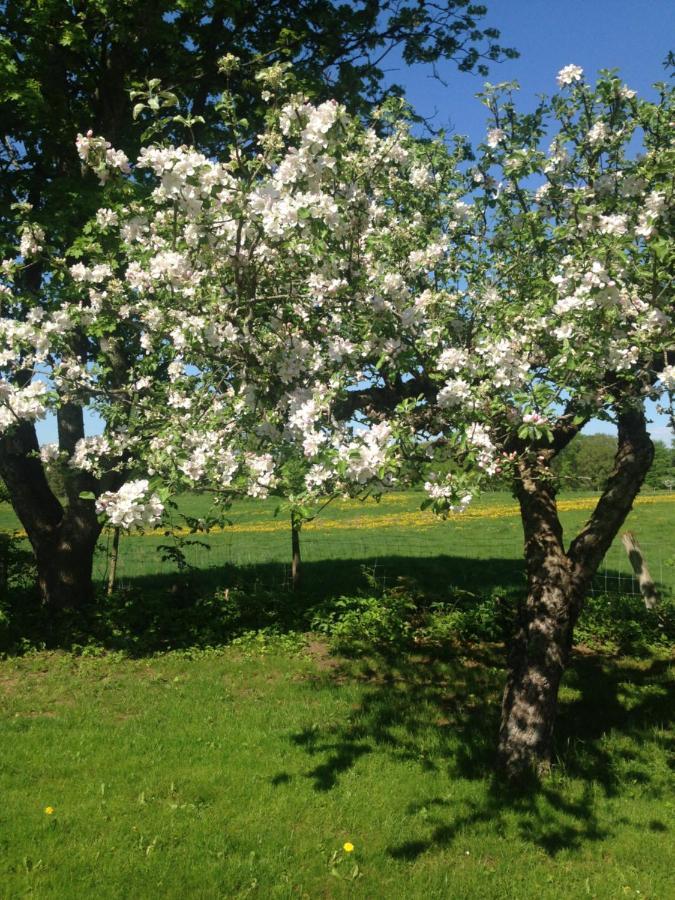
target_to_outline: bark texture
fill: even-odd
[[[549,455],[520,463],[516,484],[524,533],[528,593],[510,649],[507,683],[504,692],[498,750],[498,766],[512,781],[534,772],[539,775],[550,767],[553,735],[560,683],[569,659],[575,625],[582,610],[585,596],[601,562],[631,509],[653,459],[653,446],[648,434],[643,409],[629,409],[618,416],[618,447],[613,471],[592,515],[566,552],[548,465],[556,450]]]
[[[68,503],[64,506],[50,488],[39,455],[39,446],[34,426],[25,421],[0,438],[0,474],[6,482],[15,511],[25,530],[36,557],[40,593],[45,604],[55,610],[80,609],[93,599],[92,568],[94,550],[100,531],[93,501],[80,499],[79,492],[95,488],[95,480],[85,473],[77,473],[67,480]],[[71,441],[73,448],[79,431],[83,434],[82,411],[78,406],[63,411],[59,418],[59,437],[64,450]]]

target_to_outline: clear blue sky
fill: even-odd
[[[521,99],[524,106],[534,103],[538,93],[550,93],[556,90],[555,77],[560,68],[571,63],[582,66],[588,78],[601,68],[618,68],[624,81],[642,95],[649,96],[653,82],[667,79],[663,63],[670,49],[675,50],[675,0],[524,0],[486,0],[489,11],[485,21],[502,31],[501,43],[521,51],[518,59],[492,65],[488,80],[494,82],[516,80],[521,84]],[[485,110],[475,97],[484,82],[481,77],[458,72],[450,63],[438,67],[445,84],[431,77],[427,67],[407,68],[393,55],[384,62],[388,79],[403,85],[412,104],[424,117],[433,117],[437,127],[449,125],[475,142],[483,138],[485,127]],[[651,430],[654,437],[669,441],[671,436],[665,418],[656,416],[652,405],[650,412],[654,420]],[[55,423],[49,419],[38,426],[41,442],[52,441],[56,438]],[[611,425],[594,421],[585,431],[611,431]],[[100,425],[91,417],[87,423],[90,434],[99,431]]]

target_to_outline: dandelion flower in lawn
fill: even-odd
[[[345,842],[343,845],[343,849],[346,853],[350,853],[354,851],[354,845],[350,842]]]
[[[54,807],[50,806],[46,806],[44,810],[44,813],[49,816],[51,816],[55,811]]]

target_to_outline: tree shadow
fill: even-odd
[[[347,661],[339,672],[323,673],[323,679],[354,678],[363,684],[361,701],[342,723],[309,728],[291,736],[293,743],[319,762],[304,773],[319,793],[331,790],[366,755],[376,753],[450,777],[453,781],[484,782],[467,791],[465,798],[434,796],[424,797],[406,809],[414,836],[388,849],[394,859],[413,860],[430,850],[451,846],[460,833],[485,828],[504,834],[512,832],[551,855],[607,838],[615,825],[627,823],[619,818],[610,826],[600,824],[597,813],[599,798],[615,796],[628,784],[640,783],[656,801],[668,790],[650,772],[655,741],[666,754],[665,738],[654,737],[654,726],[667,721],[673,706],[672,684],[667,683],[667,662],[623,662],[597,656],[575,654],[562,696],[558,723],[554,775],[514,788],[495,777],[493,767],[499,716],[499,703],[504,677],[501,648],[488,646],[468,651],[464,648],[442,654],[419,654],[393,658],[383,654],[356,663]],[[652,831],[668,828],[662,821],[653,820]],[[425,836],[418,837],[422,814]]]
[[[227,565],[161,574],[154,573],[126,579],[111,598],[100,593],[95,604],[89,609],[47,618],[37,596],[28,590],[16,591],[4,604],[0,649],[20,653],[21,647],[42,644],[50,648],[69,648],[90,644],[139,656],[165,650],[225,644],[244,632],[265,629],[280,633],[309,631],[317,611],[329,609],[341,597],[368,596],[388,588],[407,589],[422,612],[437,603],[478,610],[485,598],[496,598],[495,605],[485,610],[495,625],[492,635],[480,634],[480,638],[505,639],[525,583],[522,559],[479,559],[454,556],[416,557],[403,554],[356,559],[319,560],[303,563],[303,590],[294,593],[289,586],[289,566],[277,562],[244,566]],[[633,606],[622,610],[628,647],[636,634]]]
[[[125,579],[110,598],[101,592],[92,608],[47,618],[36,594],[28,590],[16,592],[3,609],[10,624],[4,639],[4,649],[19,652],[21,645],[42,643],[51,648],[67,648],[92,642],[105,648],[140,655],[166,650],[226,643],[243,631],[274,628],[280,632],[308,629],[317,608],[339,598],[372,593],[374,581],[379,589],[394,585],[402,579],[411,585],[422,604],[448,599],[457,588],[473,587],[466,597],[467,602],[498,587],[507,593],[521,591],[524,585],[522,560],[495,559],[479,560],[450,556],[418,557],[398,556],[311,561],[303,564],[303,588],[298,593],[290,590],[289,566],[274,562],[244,566],[227,564],[199,570],[142,575]]]

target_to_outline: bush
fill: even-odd
[[[575,632],[575,642],[597,649],[636,654],[658,646],[671,646],[675,641],[675,601],[671,598],[662,599],[657,609],[653,611],[647,610],[640,595],[595,595],[588,598]]]

